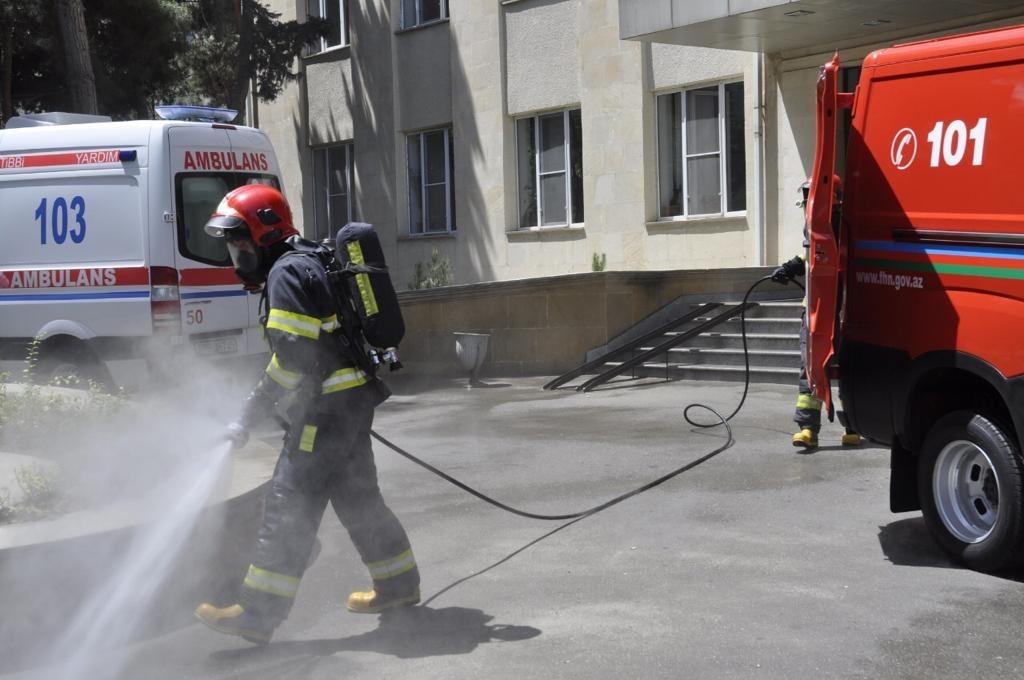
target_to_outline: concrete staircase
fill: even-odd
[[[749,354],[751,382],[797,384],[800,364],[799,336],[802,301],[764,301],[746,312],[747,345]],[[667,364],[669,377],[677,379],[742,380],[744,376],[744,356],[740,320],[738,316],[687,343],[670,351],[660,365],[649,362],[643,368],[644,374],[654,375],[659,369],[664,376]]]
[[[798,300],[770,300],[760,302],[746,313],[747,344],[750,358],[750,377],[752,382],[786,384],[796,385],[798,379],[800,363],[799,337],[802,302]],[[625,374],[640,377],[724,381],[736,381],[744,379],[744,357],[740,318],[736,316],[729,320],[654,359],[648,361]],[[709,318],[700,317],[664,336],[677,335]],[[634,351],[638,354],[653,347],[663,340],[657,338]],[[729,301],[723,305],[736,304]]]

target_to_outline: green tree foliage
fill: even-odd
[[[150,117],[153,103],[173,92],[179,78],[175,62],[176,56],[187,49],[187,14],[181,11],[174,0],[83,0],[90,52],[100,112],[118,118]],[[4,120],[15,112],[58,111],[75,111],[71,97],[54,3],[35,0],[0,0],[0,32],[7,31],[9,40],[0,39],[0,61],[11,65],[11,72],[0,74],[5,84],[1,92]]]
[[[294,60],[307,46],[330,32],[330,22],[310,16],[305,22],[280,21],[280,14],[271,11],[255,0],[178,0],[188,11],[190,28],[188,50],[180,56],[179,65],[185,76],[185,83],[179,95],[180,103],[200,103],[191,99],[242,111],[250,84],[260,99],[270,102],[279,95],[285,84],[296,77],[292,70]]]
[[[251,82],[261,100],[273,100],[291,78],[294,60],[307,44],[328,33],[329,23],[312,17],[305,22],[285,21],[254,0],[83,0],[100,112],[118,119],[152,118],[154,105],[165,103],[206,104],[241,109]],[[16,112],[73,111],[68,89],[61,44],[53,2],[36,0],[0,0],[0,116],[5,120]]]
[[[0,79],[3,83],[0,92],[2,103],[0,114],[5,121],[15,110],[36,111],[50,108],[51,102],[58,101],[64,93],[58,75],[64,70],[60,64],[59,40],[49,3],[41,3],[34,0],[0,0]]]

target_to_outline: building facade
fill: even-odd
[[[275,103],[257,103],[250,115],[272,138],[281,161],[286,193],[308,237],[325,238],[353,219],[373,223],[381,235],[397,288],[422,284],[432,261],[451,264],[450,283],[476,283],[585,272],[601,268],[632,271],[721,269],[775,264],[800,250],[802,216],[794,201],[813,159],[815,84],[819,67],[839,48],[847,87],[855,86],[859,62],[870,50],[907,39],[1024,21],[1024,13],[1009,2],[802,1],[539,0],[265,0],[285,18],[328,17],[337,29],[296,64],[299,77]]]

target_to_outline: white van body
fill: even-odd
[[[161,376],[177,376],[198,357],[253,358],[267,351],[258,323],[259,294],[246,292],[232,270],[224,243],[205,234],[203,226],[225,193],[240,184],[260,182],[280,188],[279,169],[270,141],[260,130],[219,123],[163,120],[116,122],[79,122],[83,116],[67,116],[54,122],[73,122],[22,127],[22,122],[0,130],[0,363],[0,370],[21,370],[35,339],[35,362],[41,375],[67,370],[119,386],[134,387]]]

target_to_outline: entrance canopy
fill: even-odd
[[[814,53],[874,42],[892,43],[904,38],[1002,19],[1024,13],[1020,0],[928,0],[924,3],[895,0],[619,0],[620,38],[653,42],[772,53]]]

